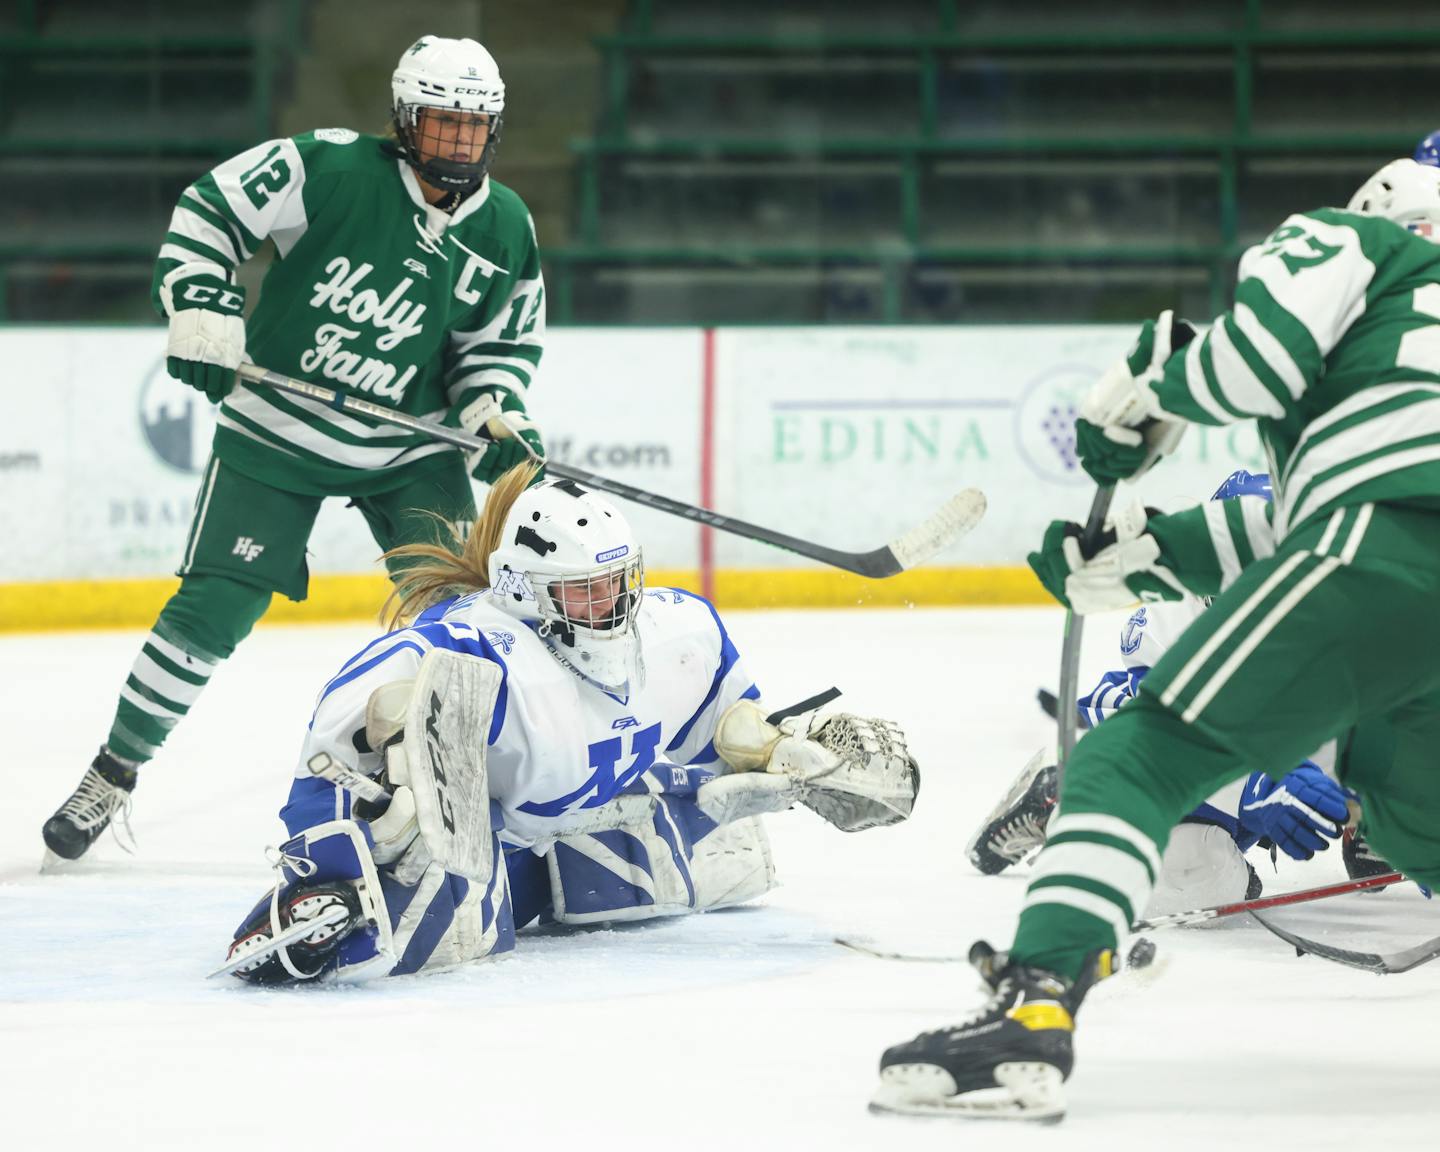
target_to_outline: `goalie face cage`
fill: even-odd
[[[619,640],[631,635],[644,586],[643,558],[639,553],[619,561],[599,566],[589,571],[560,578],[540,572],[526,572],[534,592],[542,634],[570,635],[596,641]]]

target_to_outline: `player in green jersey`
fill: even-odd
[[[487,483],[542,446],[526,411],[526,393],[543,351],[544,293],[533,223],[522,199],[487,174],[501,133],[505,89],[493,57],[477,41],[425,37],[404,51],[392,78],[393,135],[386,139],[333,128],[261,144],[213,169],[185,190],[175,210],[154,271],[155,305],[169,321],[168,370],[220,405],[211,459],[205,471],[181,565],[179,589],[165,605],[123,688],[109,736],[75,792],[43,827],[48,851],[67,860],[81,857],[117,813],[127,812],[138,774],[200,695],[213,672],[262,616],[276,591],[298,602],[307,596],[307,540],[323,498],[340,495],[359,507],[381,552],[430,537],[436,515],[452,521],[474,520],[470,476]],[[421,435],[235,380],[242,360],[473,432],[503,424],[510,433],[472,459]],[[269,238],[277,253],[248,322],[235,270]]]
[[[1096,552],[1082,552],[1079,525],[1054,522],[1030,562],[1049,591],[1077,613],[1111,610],[1141,600],[1174,599],[1187,592],[1216,599],[1154,666],[1131,703],[1080,741],[1066,767],[1059,804],[1034,867],[1014,944],[984,967],[993,995],[971,1018],[888,1049],[872,1108],[891,1111],[1056,1120],[1064,1111],[1062,1080],[1071,1073],[1074,1015],[1089,985],[1110,972],[1116,947],[1148,900],[1171,827],[1209,793],[1266,765],[1295,763],[1332,738],[1339,741],[1338,775],[1362,805],[1364,834],[1384,857],[1421,884],[1440,884],[1440,605],[1440,243],[1440,170],[1405,159],[1390,163],[1361,187],[1346,211],[1325,209],[1292,217],[1241,260],[1234,305],[1201,339],[1169,313],[1146,325],[1129,357],[1098,380],[1082,405],[1076,440],[1086,470],[1103,485],[1138,473],[1156,445],[1172,444],[1187,423],[1219,425],[1255,418],[1270,462],[1275,503],[1224,501],[1166,516],[1136,506],[1115,516]],[[1331,839],[1342,832],[1301,790],[1280,786],[1262,802],[1293,807]]]

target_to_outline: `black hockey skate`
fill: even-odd
[[[1342,858],[1348,877],[1352,880],[1387,874],[1396,870],[1375,853],[1358,830],[1348,829],[1344,835],[1342,845]],[[1364,890],[1370,892],[1384,891],[1386,886]]]
[[[1066,1111],[1062,1084],[1072,1071],[1074,1017],[1089,986],[1114,969],[1113,952],[1100,952],[1091,958],[1082,977],[1074,983],[1050,971],[1011,964],[1006,956],[979,942],[970,957],[994,991],[989,1001],[968,1019],[952,1027],[925,1033],[885,1051],[880,1062],[881,1083],[870,1102],[871,1111],[923,1115],[947,1115],[968,1118],[1058,1122]]]
[[[980,827],[967,846],[967,856],[976,869],[987,875],[995,875],[1020,862],[1044,845],[1046,827],[1057,802],[1058,771],[1052,753],[1042,749],[1026,766],[1005,796]]]
[[[292,884],[273,901],[271,896],[262,900],[239,930],[228,951],[226,964],[211,975],[232,974],[248,982],[267,985],[301,982],[321,976],[346,936],[366,922],[357,889],[346,883]]]
[[[75,791],[43,826],[42,835],[49,851],[63,860],[76,860],[82,857],[113,819],[128,832],[128,819],[132,793],[137,781],[137,770],[114,758],[106,748],[102,747]]]

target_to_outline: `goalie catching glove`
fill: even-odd
[[[740,700],[721,717],[714,740],[715,752],[736,771],[705,783],[695,795],[700,809],[719,824],[760,813],[784,810],[798,801],[844,832],[898,823],[910,816],[919,786],[919,771],[899,727],[889,721],[842,714],[804,713],[771,725],[761,707],[752,700]]]

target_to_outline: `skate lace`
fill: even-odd
[[[86,773],[76,790],[60,809],[60,813],[76,827],[86,831],[109,822],[117,843],[125,852],[133,854],[136,844],[130,821],[132,806],[131,794],[124,789],[112,784],[91,767]]]
[[[984,1021],[993,1015],[1013,997],[1014,991],[1011,979],[1005,978],[991,991],[990,997],[978,1007],[955,1023],[951,1025],[923,1033],[918,1039],[970,1028]]]
[[[279,935],[284,926],[281,921],[279,898],[288,880],[284,869],[289,868],[298,878],[305,879],[317,873],[318,865],[307,857],[297,856],[275,847],[266,847],[265,855],[275,874],[275,884],[270,897],[270,926],[272,935]],[[307,973],[296,967],[285,945],[274,948],[273,953],[291,977],[301,981],[315,978],[319,972]]]
[[[1029,852],[1044,843],[1044,826],[1038,816],[1033,813],[1021,813],[1002,824],[991,838],[990,847],[997,854],[1014,863],[1020,862]]]

